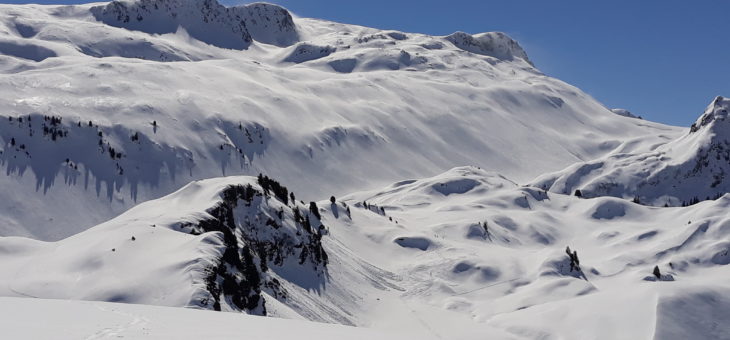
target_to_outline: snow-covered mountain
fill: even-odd
[[[727,134],[729,99],[717,97],[691,128],[673,127],[638,119],[624,109],[608,109],[575,87],[542,74],[518,43],[501,32],[436,36],[376,29],[293,16],[285,9],[265,2],[227,8],[212,0],[118,0],[113,2],[70,6],[0,5],[0,209],[0,294],[4,311],[41,308],[57,327],[65,318],[56,311],[65,308],[93,316],[102,329],[85,326],[64,334],[89,337],[228,338],[247,327],[252,337],[287,338],[297,332],[319,338],[505,339],[728,339],[730,236],[728,225],[730,144]],[[375,329],[350,329],[287,321],[255,321],[236,312]],[[14,336],[31,319],[21,312],[17,323],[0,325]],[[233,313],[174,310],[154,306],[224,311]],[[28,337],[58,338],[39,330]]]
[[[730,191],[730,182],[725,178],[730,171],[730,126],[727,119],[730,108],[730,98],[716,97],[697,120],[685,134],[666,143],[653,146],[650,152],[625,152],[620,149],[602,158],[574,165],[557,173],[544,175],[532,183],[534,186],[546,188],[553,192],[572,193],[579,191],[583,197],[612,196],[633,199],[645,204],[677,206],[691,204],[704,200],[714,199]]]
[[[619,117],[576,88],[545,75],[532,66],[518,44],[502,33],[469,34],[457,33],[444,37],[380,30],[313,19],[294,18],[281,7],[259,4],[228,8],[207,0],[140,0],[73,6],[0,5],[0,129],[2,168],[2,235],[28,236],[44,240],[58,240],[108,220],[139,203],[171,193],[192,180],[228,175],[265,173],[281,180],[307,178],[288,181],[291,189],[312,199],[372,188],[408,177],[432,176],[458,165],[473,164],[504,173],[523,183],[547,171],[557,171],[577,161],[587,161],[607,154],[627,140],[641,135],[653,141],[660,132],[675,137],[681,129]]]
[[[725,312],[730,306],[721,297],[730,290],[726,281],[730,250],[727,210],[730,205],[730,196],[684,208],[651,208],[613,197],[587,199],[519,186],[503,176],[474,167],[459,167],[432,178],[399,182],[385,188],[307,205],[286,199],[281,186],[267,184],[267,189],[254,177],[232,177],[196,182],[165,198],[144,203],[117,218],[62,241],[47,243],[18,238],[4,238],[0,244],[5,259],[0,268],[4,296],[79,299],[226,310],[371,327],[388,332],[415,332],[426,338],[474,339],[484,334],[506,339],[533,338],[535,334],[557,334],[566,339],[584,339],[586,334],[612,338],[644,338],[681,339],[670,332],[676,320],[696,317],[696,310],[677,307],[689,303],[708,303],[711,308]],[[728,314],[701,314],[705,321],[722,325]],[[701,331],[709,336],[725,334],[727,327]],[[623,327],[596,326],[595,319],[606,325],[619,324]]]

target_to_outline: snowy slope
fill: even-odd
[[[305,213],[313,221],[322,221],[321,242],[328,259],[324,264],[313,260],[301,266],[299,248],[277,247],[286,254],[282,266],[275,263],[276,254],[255,251],[241,261],[253,264],[253,270],[238,271],[240,283],[259,279],[267,315],[361,326],[434,338],[473,339],[486,335],[499,339],[531,339],[537,337],[580,339],[651,338],[680,339],[687,334],[696,334],[696,339],[714,339],[728,333],[724,326],[729,306],[725,294],[729,292],[727,266],[730,262],[729,196],[683,208],[650,208],[612,197],[585,199],[520,186],[501,175],[474,167],[460,167],[431,178],[398,182],[383,189],[353,194],[335,200],[317,202],[320,219],[311,211]],[[209,289],[190,279],[190,264],[211,263],[221,258],[221,243],[214,232],[197,236],[186,234],[206,226],[203,208],[226,202],[224,190],[232,184],[249,184],[262,193],[252,177],[234,177],[197,182],[170,196],[138,206],[118,218],[73,237],[51,244],[16,238],[3,238],[2,295],[100,300],[213,309]],[[268,224],[242,223],[244,216],[258,216],[283,209],[282,229],[298,228],[306,236],[305,228],[293,221],[293,208],[306,209],[305,205],[280,202],[274,192],[256,197],[249,208],[241,200],[233,212],[236,234],[259,235],[254,239],[239,236],[239,243],[254,248],[272,238],[267,232],[278,230]],[[262,313],[261,305],[251,311],[224,304],[232,294],[224,290],[220,300],[224,310]],[[572,266],[566,247],[580,259]],[[153,221],[160,221],[155,229],[148,225]],[[718,325],[708,329],[700,324]],[[680,306],[697,305],[693,310]],[[260,265],[264,258],[268,269]]]
[[[729,100],[718,96],[689,130],[633,118],[626,110],[609,110],[578,89],[541,73],[517,42],[501,32],[439,36],[389,31],[296,17],[279,6],[262,3],[227,8],[212,0],[122,0],[77,6],[0,5],[0,254],[0,295],[4,314],[19,311],[16,318],[0,318],[4,334],[33,338],[81,337],[224,338],[247,335],[256,338],[303,338],[536,339],[729,339],[730,195],[725,173],[730,171]],[[245,317],[242,313],[370,328],[360,329]],[[39,318],[50,318],[51,329],[27,326]],[[225,311],[221,313],[154,307],[148,305]],[[68,322],[73,313],[84,317],[85,322]]]
[[[0,163],[3,168],[0,235],[28,236],[43,240],[58,240],[108,220],[140,202],[166,195],[192,180],[227,175],[265,173],[289,183],[293,191],[306,193],[310,199],[378,187],[402,178],[431,176],[458,165],[473,164],[508,174],[517,181],[526,181],[548,171],[557,171],[573,163],[604,156],[629,139],[644,138],[649,146],[659,141],[660,132],[675,138],[680,129],[619,117],[576,88],[544,75],[531,65],[523,48],[503,33],[468,34],[458,33],[444,37],[380,30],[313,19],[294,18],[281,7],[259,4],[227,9],[212,1],[143,0],[73,6],[0,5]]]
[[[0,266],[3,272],[13,273],[2,278],[0,295],[106,301],[183,307],[188,306],[218,310],[239,311],[263,315],[267,314],[265,295],[272,299],[288,300],[290,304],[299,302],[295,292],[288,293],[288,283],[293,282],[307,289],[319,289],[326,283],[328,258],[320,243],[324,229],[308,208],[289,201],[286,193],[281,193],[278,188],[249,177],[230,177],[195,182],[162,199],[145,202],[114,219],[66,239],[50,243],[14,237],[0,238],[0,248],[6,257]],[[308,308],[317,310],[325,321],[326,313],[316,309],[329,306],[314,304]]]
[[[533,182],[534,186],[546,188],[553,192],[570,193],[580,190],[583,197],[610,196],[632,199],[636,198],[643,204],[677,206],[703,200],[714,199],[730,191],[730,182],[725,178],[730,171],[730,126],[727,120],[730,107],[730,99],[716,97],[692,126],[683,135],[664,144],[656,145],[650,152],[629,152],[619,151],[602,158],[574,165],[560,172],[544,175]]]
[[[372,254],[370,260],[402,276],[401,286],[406,288],[401,299],[456,313],[475,324],[469,327],[499,338],[500,330],[514,338],[607,339],[680,339],[688,337],[699,339],[727,338],[728,301],[724,296],[729,289],[727,266],[730,262],[730,231],[727,212],[730,196],[684,208],[652,208],[609,197],[588,200],[544,191],[538,188],[516,186],[502,176],[471,167],[455,169],[433,178],[400,182],[384,189],[352,195],[344,198],[351,206],[364,201],[370,206],[366,220],[353,214],[354,225],[339,227],[325,219],[335,237],[349,238],[353,244],[370,241],[357,247],[357,254]],[[433,317],[428,322],[435,333],[446,339],[455,322]],[[578,253],[579,269],[572,270],[566,247]],[[381,206],[392,223],[375,213]],[[652,273],[655,265],[660,269],[660,283]],[[698,306],[690,310],[685,305]],[[674,320],[682,320],[678,327]]]
[[[351,339],[355,340],[380,339],[386,340],[405,339],[429,339],[404,333],[383,332],[367,329],[280,319],[264,318],[237,314],[208,312],[187,309],[118,304],[110,303],[32,299],[0,298],[0,314],[14,316],[10,318],[0,318],[0,326],[3,330],[3,337],[15,339],[55,340],[64,339],[102,339],[113,338],[136,339],[229,339],[245,337],[247,339],[311,339],[328,340]],[[40,319],[43,326],[39,327]]]

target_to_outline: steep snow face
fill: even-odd
[[[642,138],[649,146],[658,142],[660,132],[672,137],[682,130],[657,124],[618,117],[578,89],[542,74],[513,50],[514,57],[501,59],[484,53],[500,56],[508,38],[495,33],[492,44],[475,53],[457,47],[445,37],[379,30],[312,19],[293,18],[293,32],[286,13],[267,5],[224,9],[203,0],[180,3],[163,0],[152,2],[126,2],[106,5],[54,6],[0,5],[0,50],[7,54],[0,56],[0,160],[2,188],[0,235],[22,235],[44,240],[58,240],[103,222],[141,202],[166,195],[192,180],[229,175],[255,175],[261,172],[289,182],[292,190],[318,198],[377,187],[408,177],[417,178],[437,174],[458,165],[471,164],[510,175],[515,181],[525,182],[545,172],[559,170],[573,163],[604,156],[630,139]],[[161,25],[229,30],[236,16],[256,21],[272,38],[298,35],[289,47],[253,42],[246,51],[220,48],[187,29],[154,31],[158,16]],[[116,7],[142,14],[142,22],[130,15],[129,29],[113,15],[113,26],[97,20],[92,11],[114,13]],[[306,173],[307,181],[297,180]]]
[[[247,28],[253,39],[259,42],[284,47],[289,46],[299,41],[299,35],[297,31],[296,25],[290,13],[285,9],[276,5],[265,3],[255,3],[242,6],[238,6],[230,8],[231,12],[244,19]]]
[[[193,38],[218,47],[236,49],[245,49],[250,45],[252,38],[246,27],[244,20],[233,11],[221,5],[215,0],[116,0],[104,5],[90,8],[96,19],[110,25],[152,34],[159,34],[174,33],[181,29],[185,30]]]
[[[701,200],[714,199],[730,191],[730,184],[725,175],[730,172],[730,138],[727,117],[730,101],[722,97],[716,97],[701,116],[683,136],[655,146],[650,152],[616,152],[604,158],[584,163],[579,163],[557,173],[544,175],[533,182],[534,186],[546,188],[553,192],[570,193],[580,190],[583,197],[611,196],[626,198],[636,198],[642,203],[652,205],[666,205],[675,206],[695,203]]]

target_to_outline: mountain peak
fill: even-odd
[[[254,40],[267,44],[275,45],[280,47],[284,47],[292,45],[300,40],[298,32],[292,16],[288,10],[280,6],[273,4],[260,2],[228,8],[234,13],[243,19],[249,32]]]
[[[717,122],[725,121],[728,116],[728,112],[730,109],[730,98],[725,98],[721,96],[717,96],[708,106],[701,116],[691,127],[691,133],[696,132],[706,126],[713,126],[709,129],[716,132],[718,124]]]

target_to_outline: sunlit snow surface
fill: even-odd
[[[0,330],[9,338],[56,339],[142,338],[371,339],[730,339],[730,232],[728,182],[730,147],[726,118],[730,100],[715,98],[691,129],[671,127],[612,112],[575,87],[541,74],[516,41],[498,32],[435,37],[294,17],[278,6],[259,4],[228,9],[211,0],[140,0],[72,6],[0,5],[0,237]],[[281,182],[296,198],[269,192],[254,175],[261,172]],[[242,311],[293,320],[265,319],[235,313]],[[221,309],[229,314],[191,309]]]
[[[273,8],[236,10],[245,18],[267,17],[247,26],[253,39],[248,46],[229,46],[205,34],[208,20],[210,32],[240,30],[232,12],[216,7],[215,1],[145,0],[146,11],[138,8],[132,0],[124,2],[129,9],[95,17],[106,4],[71,6],[0,5],[0,163],[3,167],[0,235],[28,236],[44,240],[59,240],[109,219],[140,202],[165,195],[196,179],[263,172],[282,181],[309,200],[373,188],[406,178],[430,177],[456,166],[471,164],[501,172],[522,183],[548,171],[558,171],[573,163],[602,157],[631,140],[641,139],[636,149],[680,135],[681,129],[617,116],[579,89],[544,75],[530,64],[519,45],[501,32],[470,36],[462,32],[444,37],[379,30],[312,19],[293,18],[293,28],[287,24],[287,14]],[[43,131],[43,116],[63,118],[55,128],[60,137]],[[122,156],[111,158],[109,147]],[[270,46],[254,39],[280,43]]]

